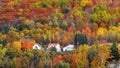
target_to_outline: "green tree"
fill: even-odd
[[[40,6],[43,7],[47,7],[51,5],[52,4],[50,0],[48,1],[44,1],[40,3]]]
[[[117,46],[118,44],[117,43],[113,43],[110,49],[111,49],[112,54],[114,57],[114,59],[118,60],[119,59],[119,55]]]
[[[70,68],[70,64],[63,61],[60,61],[59,63],[55,65],[55,68]]]
[[[59,19],[62,19],[64,16],[64,14],[62,13],[58,13],[57,15]]]
[[[8,32],[7,35],[7,40],[8,42],[19,41],[21,37],[19,33],[13,30],[12,30]]]
[[[56,19],[55,22],[53,24],[54,27],[58,27],[59,25],[58,21]]]
[[[66,21],[63,21],[61,27],[62,28],[65,30],[67,29],[68,25]]]
[[[0,43],[4,45],[3,46],[7,44],[6,38],[6,34],[2,34],[0,31]]]
[[[56,6],[62,8],[67,7],[69,3],[69,0],[56,0]]]
[[[10,48],[10,46],[7,50],[6,54],[10,59],[14,59],[17,55],[17,49],[13,48]]]
[[[74,14],[80,18],[81,19],[82,19],[85,13],[84,10],[83,12],[81,7],[80,9],[76,9],[74,13]]]
[[[98,50],[97,46],[99,45],[94,43],[91,47],[88,52],[88,56],[89,62],[90,64],[91,62],[94,58],[97,53],[97,48]]]
[[[8,62],[7,67],[10,68],[16,68],[16,65],[14,60],[12,59],[8,59]]]
[[[113,21],[112,15],[108,10],[107,6],[103,4],[99,4],[99,5],[94,7],[94,13],[90,14],[89,19],[89,21],[93,23],[94,22],[101,23],[103,21],[107,24],[109,25],[111,21],[111,18]]]
[[[4,60],[3,60],[5,57],[7,49],[2,47],[4,46],[1,44],[0,47],[0,56],[1,54],[0,59],[0,66],[1,68],[4,64]]]
[[[88,44],[88,40],[86,36],[87,35],[81,34],[75,34],[75,40],[74,38],[75,47],[79,47],[79,46],[84,44]]]
[[[70,64],[69,63],[65,63],[65,64],[64,68],[70,68]]]

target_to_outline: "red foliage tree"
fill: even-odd
[[[76,61],[77,56],[78,55],[74,54],[73,53],[72,57],[71,61],[72,59],[71,68],[76,68],[75,59]]]

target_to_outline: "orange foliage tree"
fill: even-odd
[[[29,40],[25,39],[22,39],[20,40],[22,45],[21,48],[24,49],[31,49],[35,44],[35,40],[31,40],[27,39]]]

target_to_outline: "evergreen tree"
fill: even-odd
[[[75,37],[74,41],[75,43],[75,47],[78,47],[79,45],[88,44],[88,40],[86,36],[87,35],[81,34],[76,34]]]
[[[114,59],[118,60],[119,59],[119,55],[117,45],[117,43],[113,43],[112,47],[110,48],[113,56],[114,56]]]

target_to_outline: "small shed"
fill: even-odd
[[[38,43],[36,43],[33,47],[33,49],[40,49],[38,50],[43,49],[41,45]]]
[[[74,45],[71,45],[71,44],[63,48],[63,51],[70,51],[74,50]]]

